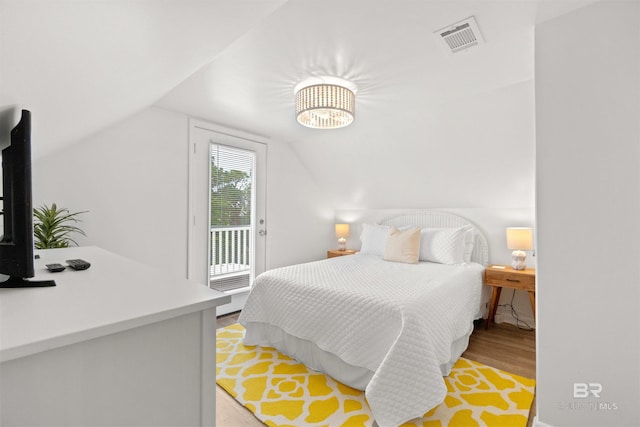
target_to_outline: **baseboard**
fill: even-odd
[[[231,302],[227,304],[217,307],[217,316],[239,311],[243,309],[249,293],[249,290],[237,293],[231,295]]]
[[[527,317],[519,315],[519,318],[521,322],[519,325],[516,320],[511,314],[510,310],[505,310],[501,312],[497,312],[494,318],[495,323],[508,323],[517,326],[524,327],[524,323],[534,329],[536,328],[536,324],[534,319],[530,317]]]
[[[554,427],[550,425],[542,422],[537,419],[537,416],[534,416],[533,420],[532,427]]]

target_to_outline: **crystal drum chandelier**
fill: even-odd
[[[322,77],[309,79],[299,84],[296,88],[296,115],[298,123],[307,127],[319,129],[334,129],[346,126],[353,122],[355,111],[355,86],[350,82],[337,78]]]

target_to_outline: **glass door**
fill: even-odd
[[[190,212],[189,236],[188,277],[206,284],[212,288],[231,295],[232,303],[218,307],[218,315],[242,309],[254,277],[265,270],[266,238],[265,197],[266,163],[266,144],[219,132],[213,125],[193,120],[190,127],[189,208]]]

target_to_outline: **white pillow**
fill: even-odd
[[[457,228],[426,228],[421,230],[420,255],[419,260],[447,264],[459,264],[467,262],[466,257],[470,258],[471,252],[473,249],[473,232],[471,226],[465,226]],[[468,244],[471,238],[471,245]]]
[[[389,231],[383,259],[387,261],[414,264],[418,263],[419,259],[419,250],[421,233],[421,229],[418,227],[401,230],[392,226]]]
[[[465,233],[465,244],[463,257],[465,263],[471,262],[471,256],[474,248],[475,238],[474,232],[472,226],[464,226],[467,230]]]
[[[363,224],[361,235],[360,234],[361,243],[360,254],[373,254],[382,257],[385,251],[387,239],[389,232],[389,227],[384,225],[368,224]]]

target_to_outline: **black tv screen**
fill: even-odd
[[[8,275],[9,279],[0,283],[0,287],[31,287],[52,286],[56,284],[52,281],[29,281],[25,279],[34,277],[33,211],[32,204],[31,149],[31,113],[23,109],[19,123],[11,131],[10,145],[2,150],[2,182],[3,192],[2,196],[3,234],[0,240],[0,274]]]

